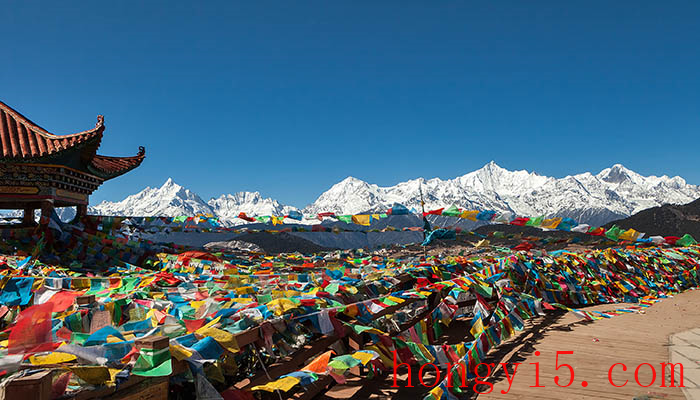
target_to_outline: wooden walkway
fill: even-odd
[[[490,394],[472,395],[468,398],[491,399],[591,399],[686,399],[679,387],[661,387],[661,363],[669,363],[669,338],[672,334],[700,327],[700,291],[688,291],[673,298],[665,299],[639,313],[631,313],[593,322],[583,321],[570,313],[561,313],[531,320],[520,334],[499,346],[485,361],[489,363],[522,363],[513,378],[510,389],[504,372],[499,367],[489,380],[494,383],[494,389]],[[384,380],[349,381],[346,385],[335,385],[321,399],[400,399],[421,400],[428,390],[419,386],[413,389],[391,388],[392,380],[390,375]],[[652,364],[656,376],[654,383],[646,388],[635,383],[635,369],[642,363]],[[574,382],[568,387],[558,387],[553,380],[558,374],[561,384],[567,384],[570,375],[566,366],[555,371],[556,351],[573,351],[573,354],[560,355],[560,363],[570,364],[574,369]],[[638,377],[641,384],[647,385],[652,381],[653,373],[647,364],[639,369]],[[628,369],[624,372],[621,365],[616,366],[611,376],[614,383],[621,385],[628,379],[626,386],[616,388],[609,382],[608,371],[615,363],[624,363]],[[539,362],[539,379],[541,387],[529,387],[535,385],[535,366],[528,363]],[[586,309],[600,311],[618,308],[614,305],[602,305]],[[670,386],[670,368],[664,374],[666,386]],[[425,374],[426,383],[435,381],[433,377]],[[417,385],[417,375],[414,370],[412,384]],[[688,370],[698,365],[683,366]],[[680,379],[676,373],[676,386]],[[487,385],[480,390],[489,390]]]
[[[661,377],[664,376],[666,386],[670,386],[670,369],[661,375],[661,364],[669,361],[669,338],[671,334],[700,326],[700,291],[690,291],[669,299],[665,299],[640,313],[628,314],[589,323],[576,322],[577,317],[571,314],[566,315],[552,327],[541,332],[528,333],[522,345],[517,347],[504,357],[503,361],[524,363],[513,381],[512,387],[507,395],[501,394],[501,390],[508,390],[508,385],[501,373],[494,378],[500,379],[491,394],[478,396],[482,399],[507,398],[549,399],[554,398],[580,399],[587,398],[616,399],[685,399],[684,393],[677,387],[661,387]],[[652,364],[656,374],[655,382],[647,388],[639,386],[635,380],[635,369],[642,363]],[[560,362],[572,365],[575,372],[574,384],[566,388],[558,387],[554,382],[554,376],[561,376],[560,383],[568,383],[568,373],[566,367],[555,371],[556,351],[574,351],[573,355],[560,355]],[[652,369],[647,364],[639,369],[638,379],[641,384],[648,385],[653,379]],[[533,362],[540,362],[540,383],[545,388],[533,388],[535,377]],[[608,373],[611,365],[624,362],[628,371],[623,371],[621,365],[616,366],[610,378],[619,386],[628,381],[625,386],[618,388],[610,383]],[[599,310],[611,309],[611,306],[595,306]],[[539,351],[541,356],[535,356],[534,351]],[[581,386],[585,379],[587,387]]]

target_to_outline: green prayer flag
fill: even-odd
[[[442,215],[448,216],[452,216],[456,217],[461,215],[461,213],[459,209],[454,205],[451,205],[451,206],[444,210],[443,209]]]
[[[433,362],[425,356],[420,348],[416,343],[410,342],[406,342],[407,347],[408,347],[411,352],[421,364],[425,364]]]
[[[529,226],[541,226],[544,219],[544,216],[540,216],[533,219],[528,220],[526,224],[524,225]]]
[[[348,224],[352,223],[352,215],[336,215],[337,219]]]
[[[686,234],[676,241],[676,245],[686,247],[697,244],[697,242],[690,234]]]
[[[612,226],[612,227],[605,232],[605,236],[609,239],[613,241],[617,241],[619,237],[623,232],[620,228],[615,225]]]
[[[335,294],[337,293],[339,289],[339,285],[335,283],[330,283],[332,284],[327,285],[324,290],[329,293],[331,294]]]
[[[158,350],[154,349],[142,348],[140,351],[140,355],[135,364],[132,370],[132,374],[140,376],[156,377],[165,376],[169,376],[172,372],[172,367],[170,349],[168,348]]]

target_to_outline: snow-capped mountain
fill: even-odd
[[[384,210],[397,201],[410,208],[420,209],[420,185],[427,210],[453,205],[466,209],[493,210],[524,216],[555,216],[568,217],[593,225],[600,225],[615,219],[627,216],[647,208],[664,204],[685,204],[700,197],[700,187],[688,184],[680,177],[654,176],[644,177],[618,164],[595,175],[584,173],[558,179],[524,171],[510,171],[500,167],[492,161],[480,169],[450,180],[419,178],[388,187],[382,187],[349,177],[333,186],[304,210],[305,215],[328,211],[345,214]]]
[[[287,215],[291,210],[298,210],[293,207],[282,205],[276,200],[269,198],[263,198],[259,192],[237,192],[239,193],[221,195],[220,197],[209,200],[208,204],[219,218],[225,221],[235,223],[242,221],[236,217],[242,212],[250,216],[267,215],[276,215],[274,216]]]
[[[170,178],[159,188],[147,188],[118,202],[105,201],[87,210],[91,214],[133,216],[193,216],[201,214],[210,214],[231,225],[245,223],[245,221],[236,217],[242,212],[252,216],[265,215],[285,215],[296,208],[283,205],[277,201],[269,198],[264,198],[257,192],[240,192],[233,194],[225,194],[217,198],[213,198],[206,202],[198,195],[179,185]]]
[[[562,178],[548,177],[525,171],[509,171],[491,162],[480,169],[453,179],[414,179],[393,186],[383,187],[350,177],[334,185],[303,210],[303,215],[313,215],[323,212],[334,212],[338,214],[354,214],[372,211],[384,211],[397,202],[420,211],[420,187],[428,210],[455,205],[464,209],[495,210],[521,216],[552,216],[571,217],[580,222],[598,225],[633,214],[644,209],[665,204],[684,204],[700,198],[700,187],[688,184],[681,177],[653,176],[644,177],[618,164],[603,170],[596,175],[587,172]],[[210,213],[228,224],[239,224],[245,222],[235,217],[242,211],[250,216],[267,215],[285,215],[295,208],[261,196],[259,192],[244,192],[223,195],[205,202],[199,196],[168,179],[161,188],[148,188],[119,202],[104,202],[89,209],[89,213],[106,215],[157,216],[172,216],[204,214]]]
[[[149,216],[193,216],[199,214],[215,214],[214,209],[193,192],[179,185],[170,178],[159,188],[153,188],[149,187],[118,202],[111,202],[105,201],[95,206],[91,213],[106,215]]]

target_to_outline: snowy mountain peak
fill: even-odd
[[[261,215],[286,215],[292,210],[296,210],[296,208],[280,204],[278,201],[270,198],[265,198],[258,192],[236,192],[238,193],[221,195],[220,197],[211,199],[208,204],[215,212],[219,218],[231,224],[236,224],[244,222],[236,217],[242,212],[252,216]]]
[[[153,216],[173,216],[184,215],[213,214],[214,210],[209,206],[196,194],[174,182],[171,178],[169,178],[160,188],[154,188],[148,187],[140,192],[130,196],[119,202],[110,202],[104,201],[93,208],[101,215]]]
[[[587,172],[561,178],[548,177],[524,170],[510,171],[491,161],[479,169],[453,179],[419,178],[399,183],[394,186],[383,187],[349,176],[331,187],[303,210],[303,214],[312,215],[324,212],[333,212],[337,214],[353,214],[384,211],[397,202],[410,208],[421,209],[421,191],[428,210],[455,205],[464,209],[493,210],[525,216],[550,216],[571,217],[578,221],[595,225],[601,225],[615,219],[628,216],[644,209],[668,203],[677,204],[688,203],[700,197],[700,187],[688,184],[683,178],[663,176],[642,176],[618,163],[594,175]],[[222,195],[205,202],[196,194],[169,179],[159,188],[147,188],[119,202],[104,202],[91,209],[92,213],[104,215],[165,216],[212,214],[229,224],[243,223],[237,216],[242,212],[251,215],[286,215],[295,208],[264,197],[258,192],[240,192]]]
[[[364,181],[359,179],[352,176],[349,176],[344,179],[333,186],[346,186],[350,185],[355,186],[363,186],[368,184]]]
[[[168,178],[163,185],[159,188],[158,189],[160,192],[177,193],[181,191],[185,193],[189,193],[190,191],[182,186],[176,183],[172,178]]]
[[[427,209],[435,209],[452,205],[469,209],[488,209],[528,216],[553,216],[570,217],[582,222],[601,225],[614,219],[628,216],[643,209],[668,203],[680,204],[689,202],[700,197],[700,187],[689,185],[681,178],[655,177],[644,177],[618,163],[596,175],[587,172],[562,178],[548,177],[524,170],[512,171],[502,168],[492,161],[479,169],[454,179],[443,180],[438,178],[427,180],[421,178],[400,183],[390,187],[382,187],[359,180],[345,180],[333,186],[303,211],[312,214],[325,211],[331,211],[341,214],[359,213],[387,208],[396,201],[410,208],[420,209],[420,186]]]
[[[633,175],[638,175],[630,170],[626,168],[621,164],[616,164],[609,168],[604,169],[597,175],[600,179],[606,182],[613,183],[621,183],[625,181],[631,180]]]
[[[486,164],[481,168],[478,170],[489,171],[498,171],[505,170],[505,169],[499,166],[495,161],[492,160]]]

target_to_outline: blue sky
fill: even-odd
[[[558,177],[586,171],[596,172],[617,162],[645,175],[679,175],[699,185],[698,152],[700,121],[700,23],[700,2],[651,1],[521,2],[306,1],[302,2],[147,2],[39,3],[4,5],[0,36],[4,38],[0,63],[0,98],[54,134],[70,133],[94,127],[97,114],[104,114],[107,128],[100,153],[110,155],[135,155],[140,144],[147,147],[147,159],[140,168],[99,188],[91,202],[120,199],[147,186],[159,186],[169,177],[206,198],[234,191],[255,190],[289,205],[304,206],[348,174],[384,186],[420,176],[450,178],[475,170],[491,160],[508,169],[525,169]]]

